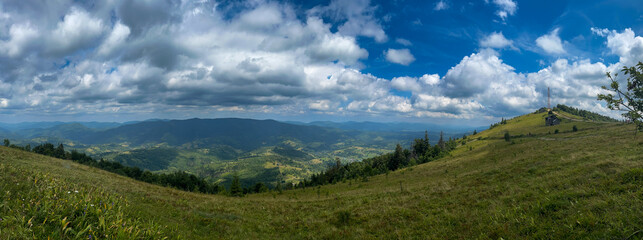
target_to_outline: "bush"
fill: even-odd
[[[559,132],[559,130],[557,129],[555,129],[554,134],[558,134]]]
[[[510,142],[511,141],[511,137],[509,133],[507,132],[506,131],[504,137],[505,141]]]
[[[575,124],[572,129],[574,131],[572,132],[577,132],[578,130],[577,126]]]

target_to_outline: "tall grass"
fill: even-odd
[[[0,183],[0,235],[2,239],[104,239],[164,239],[164,234],[159,225],[124,216],[124,210],[128,205],[128,201],[122,197],[106,193],[96,188],[90,188],[67,182],[62,179],[14,166],[8,167],[5,163],[0,163],[0,175],[2,179]]]

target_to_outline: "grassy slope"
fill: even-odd
[[[615,124],[564,121],[560,126],[544,127],[544,114],[530,114],[510,120],[508,124],[469,137],[470,142],[456,150],[452,156],[429,163],[371,178],[367,182],[353,181],[311,189],[286,191],[282,194],[268,193],[239,198],[194,194],[137,182],[120,176],[68,162],[0,147],[0,163],[11,168],[31,169],[36,173],[46,173],[51,177],[90,189],[96,188],[117,196],[122,196],[130,203],[124,211],[131,218],[148,220],[167,227],[164,233],[172,238],[179,236],[190,239],[235,238],[422,238],[500,238],[511,239],[527,237],[563,239],[568,238],[623,238],[643,227],[643,137],[633,138],[631,126]],[[514,144],[504,141],[503,137],[505,130],[515,135],[532,133],[531,137],[514,138]],[[579,132],[571,132],[573,125],[577,125]],[[554,129],[560,129],[560,134],[554,134]]]

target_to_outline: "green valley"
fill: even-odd
[[[46,128],[36,128],[18,129],[0,136],[10,137],[15,144],[34,146],[44,142],[63,143],[65,149],[74,150],[85,153],[96,159],[102,159],[119,162],[125,165],[161,173],[169,173],[183,171],[202,177],[213,183],[229,184],[234,173],[241,177],[243,185],[248,187],[257,182],[263,182],[273,187],[278,183],[296,183],[334,164],[337,158],[346,163],[352,162],[390,152],[399,143],[405,146],[409,146],[413,138],[423,136],[424,132],[404,130],[399,125],[371,124],[377,126],[378,131],[364,130],[351,130],[360,123],[336,124],[332,127],[283,123],[271,120],[258,120],[230,118],[222,119],[153,120],[113,126],[109,123],[74,123],[53,125],[46,123],[39,123]],[[434,129],[428,134],[434,143],[439,137],[439,132]],[[450,132],[445,137],[462,136],[461,132]],[[89,128],[82,124],[90,126],[99,126],[104,128]],[[26,127],[37,125],[33,123]]]
[[[50,235],[70,237],[85,236],[89,230],[106,234],[145,238],[224,239],[268,238],[273,239],[331,239],[412,238],[431,239],[460,238],[503,239],[529,238],[550,239],[623,238],[641,239],[643,204],[643,138],[634,135],[632,124],[563,119],[560,125],[544,126],[545,112],[528,114],[511,119],[491,129],[458,140],[458,146],[449,156],[426,163],[363,179],[352,179],[329,185],[277,192],[247,195],[241,198],[193,193],[148,184],[71,162],[4,147],[0,148],[0,167],[4,194],[0,199],[0,235],[15,238]],[[82,217],[82,206],[118,198],[120,209],[108,224]],[[61,201],[67,201],[78,208],[45,210]],[[96,193],[96,200],[68,195],[75,191]],[[302,157],[306,155],[292,148],[270,150]],[[131,227],[123,231],[118,223],[125,220]],[[511,141],[504,140],[507,132]]]

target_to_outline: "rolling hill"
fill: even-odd
[[[309,125],[300,125],[284,123],[272,120],[261,120],[228,118],[222,119],[153,120],[121,125],[113,128],[103,129],[90,128],[80,123],[59,124],[48,128],[35,128],[18,130],[13,133],[23,136],[24,140],[15,142],[23,145],[30,144],[34,146],[42,142],[63,143],[67,149],[73,149],[87,153],[98,159],[102,158],[153,171],[163,172],[186,171],[208,179],[212,182],[228,182],[236,171],[242,178],[245,185],[260,181],[275,185],[278,182],[297,182],[315,172],[322,171],[338,157],[346,163],[392,151],[397,142],[407,146],[413,138],[423,136],[423,132],[406,131],[402,132],[359,131]],[[429,133],[433,142],[438,139],[439,133]]]
[[[643,217],[643,138],[634,136],[632,125],[564,119],[558,126],[544,126],[545,113],[534,113],[510,119],[506,123],[458,141],[460,146],[447,157],[427,163],[358,181],[354,180],[319,187],[249,195],[241,198],[190,193],[139,182],[110,173],[70,162],[8,148],[0,147],[0,187],[11,194],[0,195],[0,235],[9,238],[30,238],[34,236],[86,237],[91,230],[99,236],[106,234],[120,234],[124,237],[206,239],[373,239],[377,238],[396,239],[516,239],[525,238],[548,239],[640,239]],[[83,208],[92,210],[90,217],[85,217]],[[511,136],[509,142],[503,137],[507,132]]]

